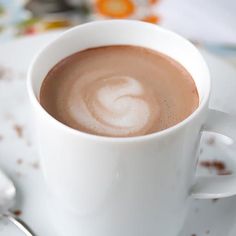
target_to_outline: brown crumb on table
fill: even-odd
[[[15,124],[13,127],[18,137],[21,138],[23,134],[23,127],[19,125]]]
[[[20,210],[14,210],[13,212],[15,216],[20,216],[22,213],[22,211]]]
[[[196,234],[192,234],[191,236],[198,236]]]
[[[213,137],[211,137],[207,139],[206,143],[210,146],[211,146],[215,144],[215,138]]]
[[[210,232],[210,230],[206,230],[206,234],[209,234]]]
[[[17,159],[17,164],[20,165],[24,162],[23,161],[22,159]]]
[[[226,167],[224,162],[220,161],[216,161],[216,160],[212,162],[212,166],[218,171],[225,171]]]
[[[207,168],[210,168],[211,166],[211,162],[209,161],[201,161],[200,164],[200,166]]]

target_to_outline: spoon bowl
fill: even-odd
[[[0,220],[2,216],[3,217],[6,218],[16,226],[27,236],[35,236],[35,235],[29,227],[20,219],[10,212],[10,208],[14,206],[16,194],[16,189],[13,182],[0,170]]]
[[[16,189],[12,181],[0,170],[0,214],[2,214],[4,213],[13,206],[15,202],[16,190]]]

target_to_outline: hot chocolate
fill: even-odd
[[[51,69],[43,82],[40,93],[40,102],[47,112],[61,122],[77,130],[92,134],[115,137],[127,137],[144,135],[156,132],[170,127],[180,122],[190,115],[198,106],[199,102],[199,98],[195,83],[190,74],[177,62],[171,58],[158,52],[145,48],[133,46],[106,46],[104,47],[92,48],[74,54],[61,61]]]

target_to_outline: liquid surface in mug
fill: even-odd
[[[166,129],[180,122],[189,116],[199,106],[199,98],[196,86],[190,74],[177,62],[171,58],[158,52],[145,48],[133,46],[119,46],[114,45],[88,49],[74,54],[62,60],[51,69],[44,80],[41,87],[40,94],[40,103],[48,113],[61,122],[72,128],[88,133],[97,135],[113,137],[128,137],[145,135]]]

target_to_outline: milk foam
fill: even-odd
[[[127,76],[109,76],[111,77],[100,78],[95,80],[82,89],[82,84],[78,82],[74,87],[71,96],[68,100],[70,109],[70,113],[74,120],[90,130],[94,130],[96,132],[111,136],[125,136],[138,133],[145,134],[149,128],[153,125],[153,122],[157,121],[159,116],[159,107],[158,102],[152,92],[139,81],[134,78]],[[155,106],[155,111],[151,108]],[[81,78],[80,82],[84,80]]]

